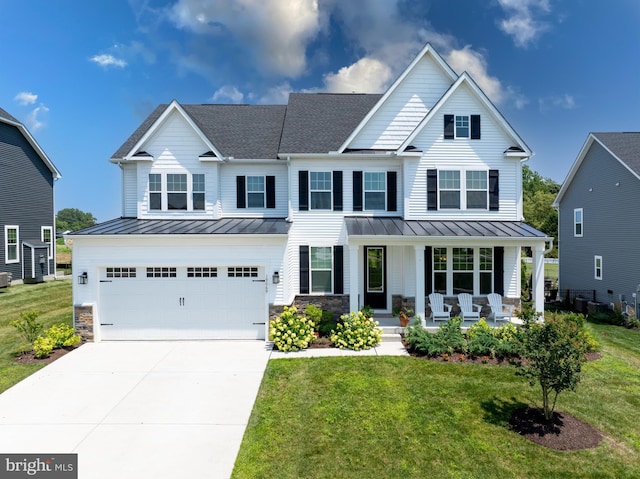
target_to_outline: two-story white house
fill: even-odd
[[[97,340],[146,339],[266,338],[269,318],[288,305],[310,301],[336,313],[346,313],[367,305],[387,314],[395,304],[410,304],[423,319],[428,311],[427,294],[438,291],[453,301],[459,292],[471,292],[479,302],[490,292],[502,293],[506,302],[519,303],[521,247],[531,247],[534,253],[534,301],[536,310],[543,311],[543,256],[549,237],[522,222],[521,164],[533,154],[529,148],[467,73],[458,76],[428,44],[384,94],[291,94],[287,105],[182,105],[175,101],[157,108],[110,159],[122,172],[122,217],[73,233],[74,305],[76,325]]]

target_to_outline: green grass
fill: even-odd
[[[558,276],[558,264],[544,263],[544,277],[549,278],[557,282]],[[531,273],[531,268],[532,270],[531,264],[527,263],[523,263],[526,269],[526,273],[528,277]]]
[[[55,281],[30,285],[13,285],[0,291],[0,392],[4,391],[42,367],[42,365],[28,365],[16,364],[14,360],[16,354],[31,349],[30,345],[23,340],[15,328],[8,323],[15,319],[19,319],[21,312],[36,310],[41,313],[38,319],[44,324],[45,328],[57,323],[72,324],[72,311],[71,280]]]
[[[599,428],[607,436],[598,448],[573,452],[558,452],[533,444],[507,428],[508,419],[515,408],[539,401],[539,389],[530,387],[523,378],[516,377],[512,366],[498,366],[431,362],[423,359],[407,357],[356,357],[270,360],[235,466],[233,478],[425,478],[632,478],[640,475],[640,333],[608,325],[590,325],[602,346],[603,358],[589,363],[583,368],[583,378],[576,391],[561,393],[557,407]]]

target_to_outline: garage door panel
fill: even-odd
[[[162,339],[264,339],[266,311],[266,293],[265,282],[256,277],[229,277],[225,274],[214,277],[187,277],[186,268],[178,269],[177,278],[147,277],[139,272],[135,278],[114,278],[109,282],[100,282],[99,318],[102,340]],[[137,268],[141,273],[144,268]]]

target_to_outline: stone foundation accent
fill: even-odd
[[[92,342],[94,340],[93,325],[93,306],[87,306],[73,305],[73,311],[74,326],[80,336],[81,336],[83,341],[88,341]]]
[[[334,314],[334,319],[338,320],[341,315],[349,313],[349,295],[335,295],[325,296],[303,295],[296,296],[292,305],[296,307],[302,313],[307,305],[312,304],[320,308],[324,311],[328,311]],[[269,307],[269,319],[271,320],[280,315],[283,310],[283,306],[270,304]]]

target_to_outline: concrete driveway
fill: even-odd
[[[0,453],[78,453],[78,477],[85,479],[118,478],[226,478],[230,476],[270,353],[264,341],[177,341],[173,342],[116,342],[88,343],[44,368],[0,395]]]

